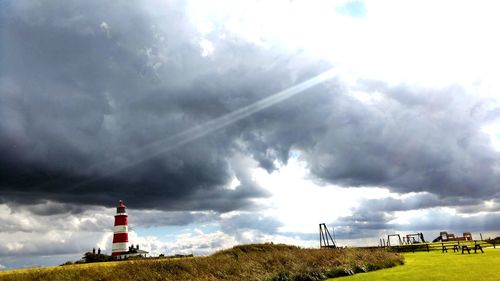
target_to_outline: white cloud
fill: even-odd
[[[0,256],[44,255],[71,254],[80,255],[97,246],[99,241],[103,239],[106,233],[97,232],[69,231],[63,231],[55,229],[51,230],[49,226],[44,232],[20,232],[0,233],[0,240],[4,241],[0,248]]]
[[[202,231],[198,231],[194,233],[190,232],[178,235],[173,241],[166,241],[156,236],[139,236],[133,231],[129,233],[129,241],[133,244],[139,244],[141,248],[147,250],[153,255],[157,255],[162,254],[167,255],[184,254],[207,255],[219,250],[226,249],[238,244],[238,241],[232,236],[221,231],[217,231],[209,233],[205,233]]]
[[[335,10],[347,1],[271,1],[218,1],[207,4],[202,1],[192,1],[189,11],[192,21],[201,26],[201,34],[208,34],[213,30],[213,26],[224,26],[228,32],[262,47],[280,47],[286,49],[303,49],[319,57],[329,59],[345,71],[355,73],[355,76],[381,80],[393,83],[405,83],[439,87],[453,83],[468,85],[478,82],[488,84],[487,88],[499,89],[496,74],[500,69],[500,55],[497,51],[500,47],[500,40],[496,35],[500,20],[494,11],[498,10],[500,4],[494,1],[403,1],[386,0],[382,1],[365,1],[367,14],[365,18],[351,18],[337,14]]]
[[[494,120],[494,121],[487,124],[482,127],[482,131],[487,134],[490,139],[490,141],[495,150],[500,152],[500,123],[498,120]]]
[[[344,188],[336,186],[317,183],[309,173],[306,163],[298,158],[292,157],[287,164],[280,167],[280,169],[270,174],[260,169],[256,170],[254,176],[260,185],[264,187],[272,193],[271,198],[261,199],[257,201],[267,207],[261,212],[267,215],[277,218],[283,225],[279,230],[283,232],[299,232],[308,233],[315,232],[319,223],[330,222],[342,216],[350,216],[352,208],[356,207],[361,199],[372,199],[386,197],[391,194],[387,189],[370,187],[362,188]]]
[[[107,38],[111,38],[110,26],[109,25],[107,22],[103,21],[100,25],[101,30],[106,34]]]
[[[0,204],[0,224],[3,230],[0,233],[0,240],[4,242],[0,247],[0,256],[39,255],[70,254],[80,255],[94,247],[101,247],[104,251],[106,243],[104,241],[111,239],[110,233],[113,223],[113,209],[99,208],[88,208],[88,210],[82,213],[76,214],[69,213],[43,214],[47,210],[52,210],[53,206],[64,208],[63,204],[59,204],[49,201],[31,206],[18,206],[14,208],[4,204]],[[42,215],[35,213],[40,211]]]
[[[215,49],[213,43],[206,39],[202,39],[199,44],[202,52],[201,53],[202,56],[205,57],[212,55]]]

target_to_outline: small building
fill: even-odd
[[[131,257],[147,257],[147,255],[150,252],[139,249],[139,245],[136,245],[135,248],[133,244],[132,246],[129,247],[127,252],[116,255],[116,259],[120,260],[127,259]]]

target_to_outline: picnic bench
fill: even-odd
[[[442,243],[442,253],[447,252],[448,252],[448,247],[452,247],[453,251],[455,252],[459,252],[459,244],[446,244]]]
[[[474,246],[470,245],[470,247],[466,245],[462,245],[462,253],[463,255],[466,250],[470,255],[470,252],[473,248],[475,254],[476,254],[478,249],[479,251],[480,249],[481,253],[485,253],[484,252],[481,245],[477,244],[477,243],[475,240]]]
[[[458,241],[453,243],[451,241],[447,243],[441,243],[441,249],[442,253],[449,252],[447,251],[453,249],[453,253],[460,252],[460,250],[463,255],[466,252],[470,254],[471,250],[474,250],[474,254],[481,250],[481,253],[484,253],[482,246],[476,240],[472,245],[472,241],[466,243]]]

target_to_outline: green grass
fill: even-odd
[[[405,260],[405,264],[400,266],[366,273],[362,273],[347,277],[338,278],[329,280],[349,281],[360,280],[394,280],[403,281],[424,280],[428,281],[453,280],[479,280],[484,281],[500,279],[499,271],[500,259],[500,249],[487,248],[489,249],[484,249],[485,253],[469,254],[453,253],[453,251],[446,253],[442,253],[439,251],[408,253],[403,254]]]

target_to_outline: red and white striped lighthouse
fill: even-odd
[[[112,247],[112,256],[116,256],[118,255],[125,254],[128,250],[127,246],[128,240],[128,216],[126,212],[126,207],[121,199],[119,200],[117,208],[117,214],[115,215],[114,230],[113,242]]]

